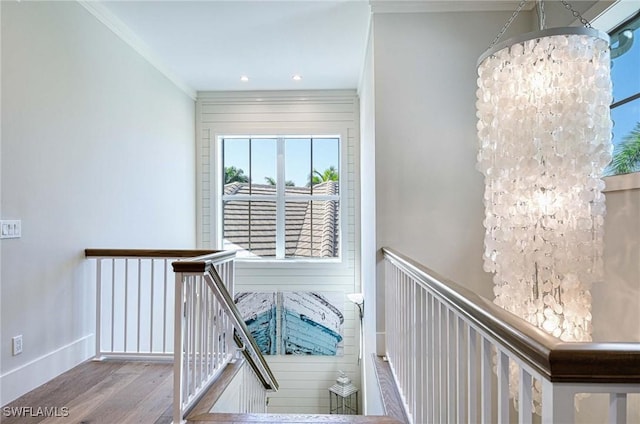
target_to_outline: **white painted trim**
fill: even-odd
[[[327,98],[345,98],[345,100],[353,100],[353,96],[357,94],[356,90],[350,89],[346,90],[300,90],[256,91],[198,91],[197,98],[205,103],[207,100],[228,101],[241,100],[264,101],[285,100],[289,101],[296,100],[311,102]]]
[[[585,18],[591,21],[592,26],[606,32],[610,31],[631,17],[640,10],[640,0],[619,0],[609,4],[606,2],[598,2],[583,14]]]
[[[201,249],[211,247],[204,245],[203,228],[203,195],[203,182],[201,177],[203,172],[203,164],[201,159],[203,147],[203,131],[202,122],[199,118],[201,115],[201,103],[196,101],[195,104],[195,143],[196,149],[195,153],[196,159],[196,212],[196,246]],[[211,161],[209,163],[211,167]]]
[[[2,152],[2,131],[1,129],[3,125],[2,118],[2,84],[1,85],[2,77],[2,44],[1,35],[2,31],[0,29],[0,152]],[[1,179],[2,171],[1,160],[0,163],[0,217],[2,217],[2,188]],[[2,287],[2,244],[0,241],[0,287]],[[0,376],[0,405],[4,405],[3,396],[2,379]],[[2,2],[0,2],[0,24],[2,21]],[[2,305],[2,290],[0,290],[0,305]],[[2,328],[2,321],[0,317],[0,328]],[[4,344],[0,343],[4,346]]]
[[[603,191],[605,192],[610,192],[626,190],[640,189],[640,172],[633,173],[606,177],[605,176],[604,180],[606,187]]]
[[[248,137],[281,139],[288,137],[329,138],[337,137],[340,141],[340,157],[339,161],[340,175],[347,175],[347,178],[339,178],[339,195],[292,195],[286,196],[287,201],[328,200],[338,201],[340,205],[339,232],[340,247],[338,257],[334,258],[297,259],[289,258],[265,258],[255,259],[238,256],[235,263],[250,268],[272,267],[277,268],[284,266],[307,268],[314,265],[339,267],[345,269],[349,267],[348,255],[346,254],[349,244],[347,234],[350,203],[349,196],[344,194],[347,190],[348,178],[348,154],[349,132],[348,126],[323,132],[322,127],[315,124],[301,130],[290,128],[274,135],[272,130],[261,131],[254,128],[249,135],[240,129],[215,134],[215,140],[210,141],[210,145],[214,143],[218,159],[215,168],[210,168],[211,175],[212,193],[216,193],[211,199],[211,210],[215,210],[218,216],[222,216],[222,201],[231,199],[248,201],[249,200],[257,200],[276,201],[285,199],[275,195],[225,195],[220,193],[217,174],[222,167],[221,148],[220,142],[222,138]],[[222,219],[216,219],[215,232],[213,232],[214,224],[210,222],[210,237],[216,237],[210,242],[214,248],[222,248]],[[282,221],[279,229],[283,231],[284,217],[281,216]],[[279,181],[284,181],[283,176],[278,176]],[[351,90],[350,99],[354,98]]]
[[[55,350],[11,370],[0,376],[1,396],[0,405],[5,405],[50,380],[65,372],[94,355],[95,348],[94,335],[89,334]],[[57,405],[61,407],[66,405]]]
[[[473,12],[496,11],[515,11],[520,1],[508,0],[510,1],[482,1],[474,0],[458,1],[444,0],[436,1],[414,0],[371,0],[370,4],[373,13],[421,13],[454,12]],[[523,10],[532,10],[536,2],[531,2],[525,6]]]
[[[357,90],[358,99],[360,99],[361,92],[363,88],[363,83],[366,72],[367,57],[369,54],[369,49],[373,50],[373,17],[372,8],[370,5],[370,12],[367,27],[366,47],[360,62],[361,64],[359,77],[358,82]],[[358,104],[358,116],[360,116],[360,107]],[[373,54],[373,52],[370,53]],[[360,121],[360,119],[357,120]]]
[[[176,75],[159,59],[155,55],[145,42],[139,37],[120,19],[103,5],[96,1],[80,0],[75,0],[82,6],[92,15],[132,48],[150,64],[177,87],[192,99],[196,100],[197,96],[197,92]]]
[[[591,20],[592,26],[603,31],[610,31],[622,23],[630,18],[640,10],[640,0],[617,0],[612,3],[602,2],[597,3],[584,13],[584,17]],[[626,190],[640,189],[640,172],[618,175],[603,178],[606,185],[604,192],[610,192]]]

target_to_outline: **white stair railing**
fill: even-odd
[[[609,393],[609,422],[618,424],[627,423],[627,393],[640,393],[640,343],[565,343],[545,333],[534,326],[496,306],[491,302],[439,276],[434,272],[391,249],[384,248],[385,266],[385,308],[386,354],[411,421],[415,423],[479,423],[532,423],[534,398],[540,409],[542,423],[575,423],[574,400],[578,393]],[[510,416],[510,380],[518,389],[518,416]]]
[[[174,314],[173,316],[175,278],[170,264],[179,258],[199,256],[216,252],[205,250],[155,250],[133,249],[85,249],[85,257],[91,259],[94,265],[96,292],[96,325],[95,332],[96,348],[95,359],[106,358],[168,360],[173,359]]]
[[[175,310],[174,341],[175,345],[173,414],[175,423],[183,422],[187,415],[224,369],[241,352],[253,371],[250,375],[255,376],[261,387],[256,391],[256,385],[251,386],[252,395],[241,399],[251,404],[258,402],[265,406],[267,390],[274,391],[278,389],[278,384],[251,335],[233,301],[233,260],[236,252],[221,252],[211,255],[174,262],[173,266],[179,295],[175,297]]]

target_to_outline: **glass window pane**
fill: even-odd
[[[619,145],[622,140],[632,132],[640,120],[640,98],[633,101],[617,107],[611,110],[611,116],[614,124],[613,127],[613,142],[614,148]]]
[[[339,201],[306,201],[294,202],[286,202],[285,219],[285,256],[291,258],[306,258],[310,257],[319,258],[334,258],[339,256]]]
[[[612,118],[614,122],[613,133],[613,142],[614,148],[612,164],[620,163],[625,164],[616,168],[612,165],[606,170],[606,175],[613,175],[640,171],[640,161],[636,160],[635,161],[621,160],[625,157],[638,157],[638,153],[634,153],[632,146],[640,147],[640,142],[632,142],[637,139],[637,135],[640,130],[640,98],[633,101],[617,107],[611,110]],[[633,140],[629,144],[629,148],[623,148],[624,141],[629,139]]]
[[[336,138],[314,138],[311,143],[312,147],[313,175],[312,179],[313,185],[313,194],[337,194],[339,185],[338,183],[339,179],[339,140]]]
[[[291,186],[286,186],[285,189],[285,195],[307,195],[311,194],[311,188],[307,186],[303,187]]]
[[[338,137],[327,137],[311,138],[297,137],[281,139],[240,137],[223,139],[224,197],[222,208],[223,248],[237,251],[237,257],[276,258],[276,251],[284,251],[284,258],[339,258],[339,200],[310,200],[312,195],[337,196],[339,187],[340,151],[340,142]],[[281,182],[284,189],[284,194],[287,199],[283,213],[285,223],[284,228],[277,229],[277,210],[278,186]],[[277,155],[280,141],[284,143],[284,161],[280,163]],[[285,181],[277,181],[278,173],[284,173]],[[278,240],[278,234],[285,237]],[[278,165],[285,167],[279,170]],[[235,195],[243,196],[239,199]]]
[[[276,257],[276,202],[272,201],[250,201],[251,210],[250,227],[250,245],[252,254],[262,257]]]
[[[230,185],[237,187],[249,182],[249,139],[223,139],[223,158],[224,182],[225,192],[231,190]]]
[[[223,249],[236,251],[243,250],[249,250],[249,202],[245,201],[225,201],[223,204]]]
[[[228,200],[223,203],[223,214],[224,218],[223,233],[223,250],[238,250],[238,257],[275,257],[276,235],[276,202],[270,201],[242,201]]]
[[[640,29],[637,27],[640,26],[639,17],[612,34],[612,64],[611,73],[613,84],[613,88],[614,102],[622,100],[640,92]],[[631,30],[633,35],[630,49],[616,57],[616,51],[620,52],[624,51],[625,37],[619,35],[626,30]],[[623,42],[616,41],[616,39],[620,40]]]
[[[285,184],[290,187],[309,187],[309,176],[311,172],[311,141],[307,138],[286,138],[285,143]]]
[[[261,190],[265,185],[275,187],[277,180],[277,148],[276,139],[251,139],[251,170],[250,175],[252,187],[252,194],[260,194],[254,190]],[[269,194],[275,194],[275,189],[274,192]]]

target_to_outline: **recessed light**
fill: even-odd
[[[297,74],[296,74],[292,76],[292,78],[294,81],[298,81],[302,80],[302,76]]]
[[[242,75],[240,78],[241,81],[243,82],[247,82],[249,81],[249,77],[245,75]]]

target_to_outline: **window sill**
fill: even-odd
[[[339,258],[322,260],[292,259],[281,260],[275,259],[254,259],[236,258],[236,266],[243,268],[253,269],[260,268],[314,268],[339,267],[343,265],[343,261]]]
[[[605,187],[604,192],[611,192],[627,190],[640,189],[640,172],[637,172],[628,174],[618,175],[603,178],[605,183]]]

